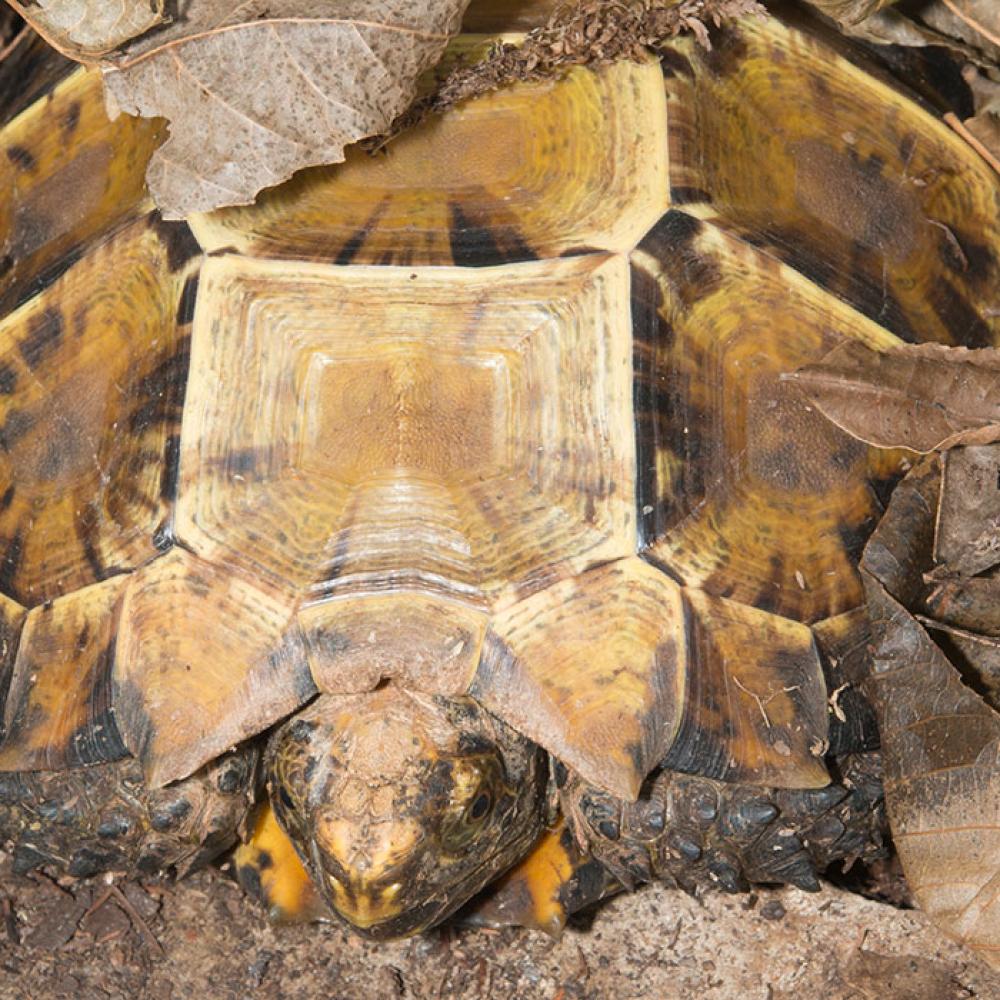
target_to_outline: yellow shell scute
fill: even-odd
[[[680,587],[655,568],[635,556],[588,571],[534,594],[500,612],[493,621],[472,691],[479,701],[577,771],[587,781],[618,796],[634,800],[647,773],[659,762],[677,732],[687,687],[687,648],[685,616]]]
[[[307,668],[300,634],[294,620],[294,603],[287,595],[263,582],[208,563],[178,547],[131,574],[124,592],[113,671],[117,720],[128,749],[143,762],[147,782],[154,788],[187,775],[218,754],[252,736],[295,709],[315,693]]]
[[[0,201],[0,241],[5,259],[0,284],[0,306],[14,304],[37,276],[58,265],[97,235],[118,226],[152,207],[145,189],[144,172],[146,161],[165,136],[162,121],[121,116],[111,123],[105,110],[100,73],[81,69],[55,86],[46,100],[37,101],[0,130],[0,189],[6,193]]]
[[[84,588],[26,613],[4,705],[2,742],[0,746],[0,771],[57,770],[124,755],[113,718],[109,654],[117,630],[119,605],[126,577],[120,576]],[[6,625],[15,610],[7,600],[1,602]]]
[[[371,691],[388,678],[410,689],[458,695],[466,693],[479,660],[488,618],[486,607],[406,587],[384,592],[348,593],[307,604],[297,612],[313,677],[320,691],[339,693]]]
[[[639,463],[646,476],[640,488],[643,533],[655,558],[670,566],[690,586],[808,623],[857,607],[862,598],[856,564],[864,538],[881,508],[872,484],[902,469],[903,455],[867,448],[828,423],[781,374],[821,357],[847,336],[883,349],[897,342],[891,334],[807,281],[799,273],[710,224],[674,210],[653,229],[634,254],[633,293],[640,403],[645,431],[639,438]]]
[[[719,766],[710,775],[721,780],[784,788],[819,788],[831,781],[825,763],[828,733],[827,692],[823,670],[810,627],[806,625],[695,589],[685,589],[692,611],[688,697],[678,739],[665,757],[665,764],[686,771],[704,772],[713,762]],[[689,750],[686,738],[695,735]]]
[[[988,346],[1000,338],[1000,319],[993,308],[1000,279],[1000,193],[991,167],[947,126],[883,78],[883,74],[845,56],[842,43],[815,27],[795,27],[774,18],[744,20],[730,28],[708,52],[690,38],[675,40],[664,58],[668,108],[672,201],[749,238],[905,340]]]
[[[291,592],[317,597],[389,586],[449,593],[462,599],[500,602],[597,561],[618,558],[635,550],[634,452],[627,266],[618,256],[590,255],[580,258],[474,269],[337,267],[216,257],[204,264],[194,324],[192,366],[182,423],[177,535],[204,558],[265,575]]]
[[[0,590],[29,606],[59,596],[145,562],[157,553],[155,536],[168,517],[173,486],[167,457],[177,426],[186,371],[186,329],[178,316],[190,267],[177,267],[170,244],[143,219],[96,245],[43,292],[0,320],[0,548]]]
[[[255,256],[363,264],[494,264],[594,250],[629,250],[667,206],[666,119],[661,71],[653,58],[639,63],[625,61],[598,68],[573,67],[561,78],[518,84],[472,99],[403,133],[375,159],[360,150],[349,150],[344,164],[306,171],[275,190],[262,192],[254,206],[221,210],[191,218],[191,226],[206,250],[234,249]],[[476,40],[465,38],[454,44],[467,46]]]

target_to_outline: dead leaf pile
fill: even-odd
[[[892,495],[887,511],[865,549],[861,566],[873,637],[873,667],[865,687],[878,711],[887,804],[896,845],[909,883],[921,907],[950,935],[979,950],[989,963],[1000,966],[1000,912],[992,903],[1000,876],[1000,579],[1000,429],[1000,351],[908,345],[882,355],[858,343],[839,346],[820,363],[790,375],[827,417],[854,436],[877,445],[940,453],[921,459]]]
[[[382,132],[413,99],[420,74],[437,62],[450,38],[458,31],[467,0],[191,0],[176,19],[166,18],[162,0],[126,0],[112,5],[94,0],[42,0],[28,5],[12,0],[13,6],[55,46],[74,59],[99,64],[103,70],[110,111],[170,119],[170,139],[152,156],[147,173],[149,188],[165,218],[180,218],[197,211],[251,202],[259,189],[279,183],[301,167],[343,160],[345,145]]]

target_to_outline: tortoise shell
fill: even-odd
[[[881,348],[905,339],[981,346],[997,342],[1000,233],[997,178],[921,101],[815,27],[769,19],[729,29],[710,50],[680,39],[656,58],[585,69],[478,98],[403,135],[376,159],[354,151],[343,165],[304,171],[254,204],[165,224],[143,194],[142,166],[165,135],[162,122],[106,118],[97,75],[71,72],[33,103],[9,102],[2,130],[0,229],[0,597],[3,717],[0,770],[58,770],[134,755],[154,788],[179,779],[325,693],[354,696],[387,683],[433,694],[467,695],[600,789],[631,800],[656,765],[728,781],[802,789],[825,786],[832,724],[823,664],[861,655],[866,637],[857,559],[907,456],[864,446],[828,424],[779,375],[821,357],[847,337]],[[472,33],[454,43],[457,52],[487,43]]]

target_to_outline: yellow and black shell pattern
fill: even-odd
[[[387,681],[434,692],[469,693],[595,785],[630,799],[656,764],[724,780],[800,789],[825,785],[830,713],[822,660],[853,655],[865,642],[857,559],[908,456],[866,447],[830,426],[781,377],[851,337],[881,349],[903,340],[990,346],[1000,335],[1000,189],[995,175],[929,109],[815,28],[769,17],[727,29],[710,50],[682,38],[656,58],[586,68],[479,97],[403,135],[375,158],[353,151],[342,165],[308,170],[249,205],[164,224],[143,193],[143,165],[163,138],[162,122],[106,118],[98,77],[80,69],[5,109],[0,152],[0,770],[54,770],[135,755],[155,787],[185,776],[232,745],[257,735],[320,692],[365,692]],[[490,42],[471,32],[454,43],[459,52]]]

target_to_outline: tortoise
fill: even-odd
[[[908,456],[863,445],[824,421],[781,376],[845,341],[994,344],[1000,320],[986,309],[1000,273],[996,178],[915,94],[870,56],[792,11],[725,30],[709,49],[683,38],[644,60],[589,67],[479,97],[399,137],[382,155],[304,171],[250,205],[165,223],[143,193],[143,166],[164,135],[163,122],[105,117],[98,79],[25,42],[0,65],[4,197],[0,211],[0,651],[0,833],[20,871],[47,864],[79,877],[102,871],[189,871],[240,840],[240,879],[286,919],[336,913],[373,938],[433,927],[509,873],[477,916],[557,929],[568,913],[616,889],[658,877],[690,890],[776,881],[813,889],[831,863],[878,856],[885,836],[874,714],[855,685],[868,666],[858,557]],[[455,52],[486,46],[504,22],[496,4],[470,14]]]

